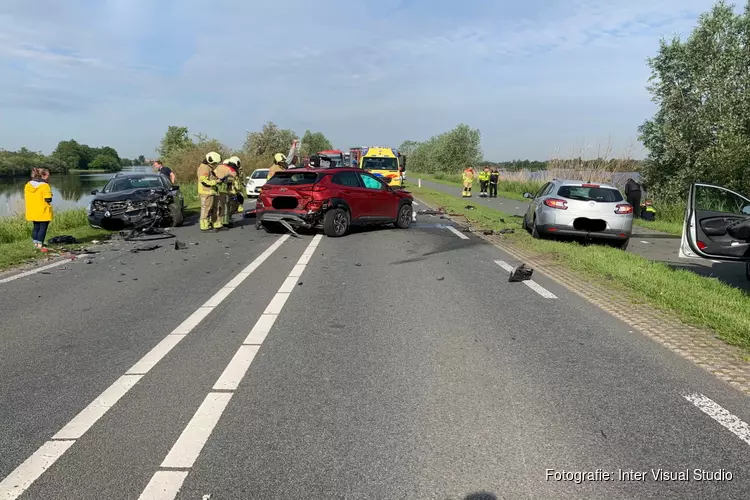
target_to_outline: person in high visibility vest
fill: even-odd
[[[207,231],[213,228],[212,220],[215,216],[216,209],[215,204],[217,192],[216,186],[218,182],[214,173],[214,168],[221,160],[220,155],[215,152],[209,152],[199,166],[197,170],[198,184],[198,194],[200,198],[201,209],[199,222],[201,231]]]
[[[215,229],[220,229],[224,227],[229,228],[231,221],[231,215],[229,212],[229,200],[230,186],[232,186],[234,178],[237,176],[236,170],[230,167],[231,160],[227,158],[214,169],[214,173],[219,181],[217,184],[217,199],[216,204],[217,208],[214,226]]]
[[[490,171],[489,167],[485,166],[483,171],[479,173],[480,189],[480,197],[488,197],[488,189],[490,178]]]
[[[474,178],[474,171],[471,167],[467,167],[462,173],[463,187],[462,197],[471,197],[471,191]]]
[[[647,199],[641,206],[641,218],[648,221],[653,221],[656,217],[656,211],[653,205],[652,201]]]

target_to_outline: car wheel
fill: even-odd
[[[174,203],[169,206],[170,218],[170,227],[179,227],[183,225],[184,219],[184,215],[181,207]]]
[[[522,228],[526,231],[530,233],[531,232],[527,221],[527,213],[525,213],[522,220]]]
[[[532,224],[532,229],[531,234],[534,239],[543,239],[543,235],[539,231],[536,222],[535,218]]]
[[[349,214],[344,210],[337,207],[326,212],[323,222],[324,233],[330,237],[340,237],[346,234],[349,228]]]
[[[627,250],[627,249],[629,245],[630,238],[624,240],[611,242],[610,243],[611,246],[621,250]]]
[[[413,207],[405,202],[400,208],[398,213],[397,218],[394,224],[396,228],[401,229],[405,229],[409,228],[412,222],[413,212]]]

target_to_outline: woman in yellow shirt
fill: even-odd
[[[26,220],[33,223],[32,237],[36,249],[46,253],[49,250],[43,246],[49,224],[53,218],[52,199],[52,192],[48,181],[50,174],[49,170],[42,168],[32,168],[31,179],[26,185],[24,190],[25,196]]]

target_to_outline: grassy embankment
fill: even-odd
[[[750,298],[742,291],[713,279],[702,277],[689,271],[675,270],[662,263],[654,262],[640,256],[603,245],[582,245],[577,243],[535,240],[525,231],[519,228],[521,219],[491,208],[479,205],[470,211],[465,210],[466,200],[424,187],[420,189],[413,181],[407,188],[430,205],[443,207],[447,212],[464,214],[470,221],[487,229],[499,230],[507,228],[515,229],[514,233],[503,236],[509,244],[524,249],[553,256],[557,262],[586,277],[603,283],[610,288],[628,294],[633,300],[674,314],[687,324],[710,328],[722,339],[728,343],[739,346],[750,353]]]
[[[501,175],[501,180],[498,185],[498,196],[517,200],[526,201],[523,197],[524,192],[536,193],[545,182],[554,178],[564,178],[567,174],[551,170],[545,172],[544,177],[536,179],[530,179],[525,172],[513,172]],[[679,205],[659,203],[659,200],[653,200],[657,211],[658,220],[651,222],[637,219],[633,222],[637,225],[665,233],[680,235],[682,231],[682,224],[684,217],[684,206]],[[408,176],[411,180],[410,187],[418,178],[461,188],[461,175],[443,173],[429,174],[417,172],[408,172]],[[592,181],[597,182],[611,182],[612,172],[594,172]]]
[[[34,249],[31,239],[32,224],[26,221],[22,213],[12,216],[0,217],[0,270],[49,256],[41,253]],[[74,249],[82,247],[94,240],[101,239],[110,233],[106,231],[90,228],[84,208],[56,212],[47,235],[47,240],[57,235],[69,235],[74,237],[82,243],[78,245],[65,245],[65,249]],[[199,200],[197,194],[196,183],[180,184],[187,209],[187,214],[195,213],[199,208]],[[52,251],[56,250],[55,245],[47,245]]]

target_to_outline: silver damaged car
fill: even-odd
[[[610,245],[623,249],[627,248],[632,233],[633,217],[633,207],[625,201],[621,193],[616,187],[606,184],[588,183],[580,181],[556,179],[545,184],[536,194],[524,193],[524,197],[532,200],[523,220],[523,227],[530,232],[534,238],[542,238],[555,235],[607,241]]]

